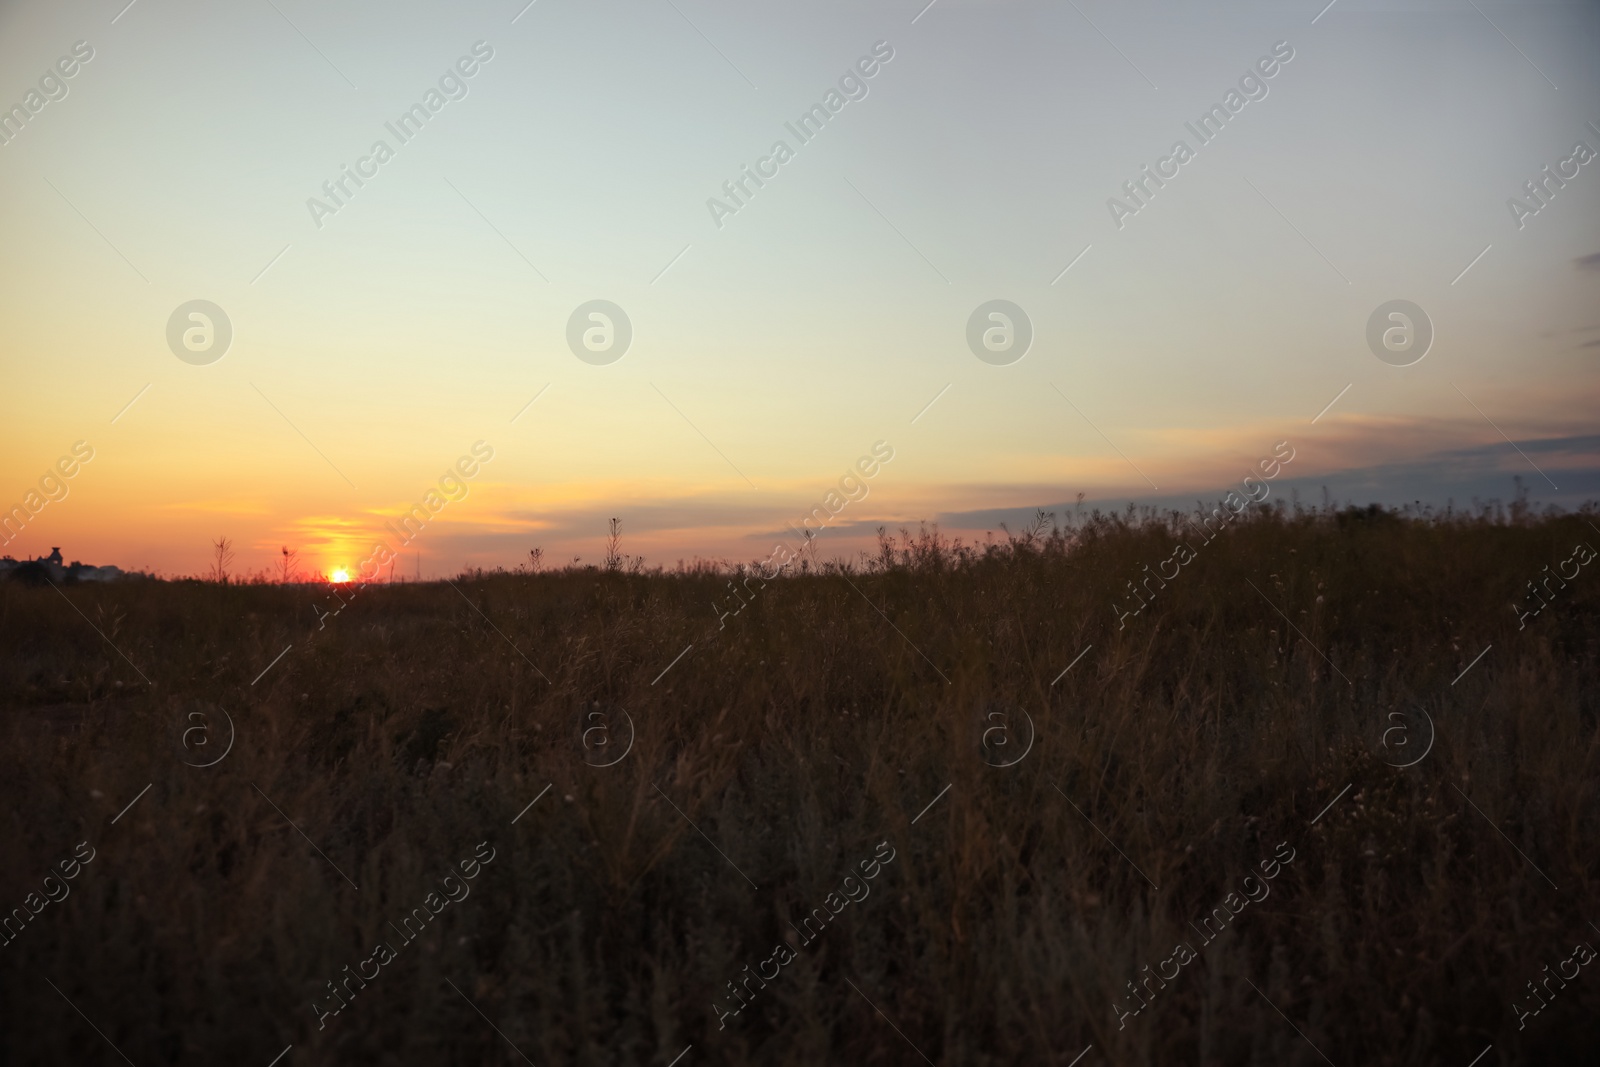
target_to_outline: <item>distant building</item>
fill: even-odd
[[[113,565],[105,565],[101,566],[87,565],[74,561],[67,569],[68,581],[113,581],[121,578],[125,575],[119,568]]]
[[[0,557],[0,579],[11,579],[36,582],[47,580],[54,583],[86,581],[113,581],[121,578],[125,575],[118,567],[110,565],[102,566],[88,565],[75,560],[69,564],[65,563],[59,547],[53,547],[50,555],[28,560],[16,560],[9,556]]]

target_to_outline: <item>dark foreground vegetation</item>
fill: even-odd
[[[1578,945],[1600,946],[1600,565],[1576,562],[1574,545],[1600,545],[1596,516],[1416,516],[1276,510],[1234,524],[1207,544],[1188,525],[1103,518],[960,550],[924,534],[892,541],[873,562],[752,582],[736,615],[727,573],[654,574],[595,569],[370,588],[317,624],[305,589],[199,583],[0,588],[0,893],[9,922],[0,951],[0,1060],[11,1063],[259,1065],[362,1064],[842,1064],[1410,1064],[1489,1065],[1593,1062],[1600,1045],[1600,969]],[[1177,571],[1138,614],[1127,583]]]

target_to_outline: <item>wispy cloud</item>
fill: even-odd
[[[1445,449],[1413,459],[1331,468],[1318,462],[1311,446],[1304,449],[1294,463],[1309,461],[1296,475],[1293,464],[1273,486],[1272,499],[1285,499],[1296,492],[1307,502],[1320,502],[1323,489],[1338,503],[1401,505],[1417,501],[1440,506],[1451,501],[1463,506],[1474,500],[1509,500],[1514,495],[1517,476],[1536,499],[1573,506],[1585,500],[1600,499],[1600,433],[1531,439],[1518,437],[1518,446],[1526,453],[1541,457],[1540,467],[1562,473],[1562,493],[1539,492],[1543,485],[1503,441]],[[953,530],[994,529],[1001,521],[1016,525],[1040,510],[1066,515],[1077,505],[1058,501],[940,514],[940,525]],[[1191,509],[1197,500],[1214,501],[1234,485],[1219,481],[1191,493],[1131,498],[1133,503],[1161,508]],[[1086,498],[1084,507],[1117,510],[1131,501],[1127,497]]]

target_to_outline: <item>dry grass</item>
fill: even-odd
[[[3,908],[16,907],[81,840],[98,853],[0,955],[6,1014],[0,1056],[16,1063],[121,1063],[208,1063],[331,1063],[523,1063],[593,1063],[706,1064],[1067,1064],[1092,1043],[1081,1064],[1457,1064],[1562,1063],[1600,1047],[1600,976],[1587,967],[1521,1032],[1510,1003],[1597,929],[1597,568],[1589,567],[1521,632],[1510,604],[1582,539],[1600,545],[1588,517],[1339,515],[1266,510],[1207,544],[1145,613],[1116,628],[1123,583],[1172,553],[1168,523],[1103,517],[981,549],[906,537],[866,566],[775,579],[719,632],[710,603],[727,592],[727,574],[572,571],[370,589],[317,632],[305,589],[180,583],[0,589],[4,737]],[[311,1006],[456,864],[487,839],[496,860],[323,1031]],[[872,886],[720,1031],[713,1003],[884,840],[897,851]],[[1190,928],[1283,841],[1296,859],[1208,946]],[[1022,763],[1000,770],[980,758],[985,713],[1031,714],[1038,741]],[[1112,1003],[1182,940],[1200,953],[1120,1032]],[[578,738],[593,710],[635,723],[633,750],[615,767],[589,767]],[[1415,768],[1392,769],[1426,740],[1416,708],[1432,717],[1438,740]],[[1393,711],[1411,714],[1408,749],[1381,747]],[[179,736],[204,721],[215,744],[185,751]],[[224,708],[238,732],[229,757],[205,770],[225,739]],[[253,687],[250,682],[291,641],[295,648]]]

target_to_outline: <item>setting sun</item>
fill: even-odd
[[[347,570],[343,568],[336,568],[331,572],[330,579],[334,584],[342,584],[349,581],[349,576]]]

